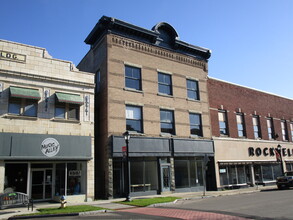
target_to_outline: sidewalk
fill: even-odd
[[[278,188],[274,185],[271,186],[265,186],[253,187],[241,189],[230,190],[220,191],[207,191],[204,196],[202,192],[196,192],[176,193],[160,195],[145,196],[137,197],[133,197],[133,199],[146,198],[160,197],[173,196],[180,197],[183,199],[202,199],[211,197],[224,196],[249,193],[257,192],[265,190],[272,190]],[[31,209],[29,211],[27,207],[20,207],[0,210],[0,219],[8,219],[8,218],[16,215],[27,214],[37,212],[37,209],[42,208],[56,207],[60,207],[60,203],[36,203],[32,212]],[[100,207],[107,209],[118,210],[132,208],[132,206],[125,205],[114,203],[112,202],[124,201],[124,198],[118,198],[120,199],[103,200],[99,200],[91,202],[81,203],[70,203],[66,205],[92,205]]]

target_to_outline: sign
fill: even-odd
[[[69,170],[69,171],[68,175],[72,177],[80,177],[81,175],[81,170]]]
[[[248,153],[249,157],[253,157],[255,156],[260,157],[258,156],[263,156],[267,157],[267,156],[271,157],[275,157],[277,151],[280,155],[284,156],[291,157],[293,156],[293,149],[291,148],[282,147],[281,151],[280,152],[277,148],[271,147],[260,148],[260,147],[255,148],[253,147],[249,147],[248,149]]]
[[[58,141],[56,139],[52,138],[47,138],[42,142],[41,146],[41,150],[44,155],[48,157],[53,157],[58,154],[58,153],[60,149],[60,145]]]
[[[20,62],[24,62],[26,61],[26,57],[25,55],[9,52],[4,51],[0,51],[0,59],[3,59],[13,61]]]

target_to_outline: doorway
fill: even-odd
[[[161,165],[161,180],[162,192],[165,192],[170,191],[171,187],[170,170],[170,165]]]
[[[31,198],[35,200],[48,200],[52,199],[52,169],[32,169],[31,182]]]

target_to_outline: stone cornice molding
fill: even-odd
[[[160,57],[192,66],[197,67],[203,69],[203,71],[207,72],[208,70],[207,63],[203,61],[198,60],[192,57],[180,54],[158,47],[152,46],[148,44],[128,39],[119,36],[113,35],[111,35],[111,40],[113,44],[129,49]]]

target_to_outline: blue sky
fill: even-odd
[[[0,38],[3,39],[46,48],[54,58],[72,61],[76,66],[89,49],[89,45],[85,45],[84,40],[97,22],[100,17],[104,15],[122,20],[150,30],[157,23],[163,21],[168,23],[175,28],[181,40],[191,44],[211,49],[213,54],[209,60],[209,75],[216,78],[265,91],[287,97],[293,98],[293,0],[183,0],[179,1],[169,0],[150,0],[146,1],[132,0],[114,0],[110,1],[94,0],[1,0],[0,19]]]

